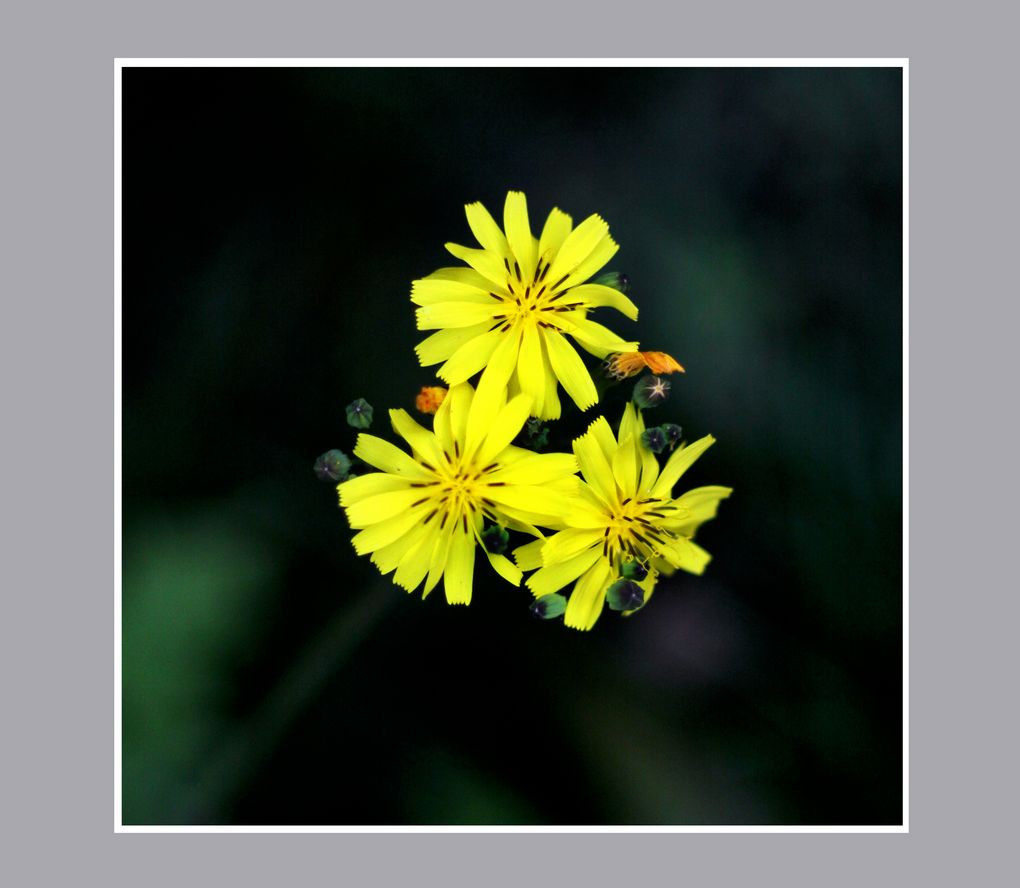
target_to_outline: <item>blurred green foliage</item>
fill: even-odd
[[[900,71],[889,69],[246,69],[127,69],[124,76],[123,809],[126,823],[899,823],[901,802],[902,154]],[[317,454],[355,444],[344,406],[361,396],[377,408],[408,407],[431,374],[417,366],[409,282],[446,263],[444,241],[471,242],[461,207],[478,198],[497,211],[509,187],[527,192],[534,224],[555,204],[579,219],[595,211],[608,219],[640,318],[611,325],[685,365],[653,421],[681,423],[689,440],[711,432],[720,442],[690,471],[689,484],[723,483],[736,490],[699,539],[715,557],[704,578],[680,576],[662,584],[642,612],[624,619],[609,611],[586,636],[530,616],[528,592],[481,579],[468,609],[409,598],[354,555],[334,491],[311,472]],[[605,412],[615,424],[631,385],[611,390]]]

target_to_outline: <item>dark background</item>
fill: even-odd
[[[123,791],[125,823],[893,824],[901,822],[902,86],[899,69],[558,69],[543,70],[125,69],[123,85]],[[688,369],[657,416],[719,439],[680,487],[719,483],[736,490],[698,539],[715,557],[705,576],[665,580],[645,611],[626,621],[607,611],[588,635],[528,617],[528,592],[478,578],[470,608],[410,597],[355,554],[333,490],[310,472],[320,451],[354,446],[342,407],[359,395],[377,406],[376,432],[384,432],[386,407],[409,406],[432,371],[417,367],[410,281],[454,260],[441,247],[448,240],[471,244],[462,204],[480,198],[499,219],[507,189],[525,190],[536,229],[554,204],[580,220],[598,211],[622,247],[611,267],[630,274],[639,323],[605,312],[612,329],[675,355]]]

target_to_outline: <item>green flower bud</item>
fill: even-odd
[[[638,584],[632,580],[624,578],[613,583],[609,588],[606,595],[606,601],[611,610],[624,611],[639,609],[644,602],[644,592]]]
[[[547,446],[549,433],[548,428],[544,426],[543,421],[536,418],[529,418],[523,428],[515,442],[519,446],[538,451]]]
[[[622,565],[621,572],[622,577],[629,580],[642,581],[647,577],[648,571],[646,565],[638,561],[627,561]]]
[[[643,432],[641,440],[644,447],[656,454],[661,454],[666,447],[668,442],[667,437],[661,428],[653,427]]]
[[[348,424],[354,428],[364,430],[370,428],[373,418],[373,408],[368,402],[361,398],[354,401],[346,407],[346,416]]]
[[[660,426],[667,439],[671,452],[679,444],[682,438],[682,426],[672,423],[666,423]]]
[[[644,376],[636,383],[633,393],[633,400],[640,408],[645,409],[657,406],[667,400],[670,392],[670,384],[668,380],[657,376]]]
[[[606,272],[593,280],[592,283],[610,287],[619,291],[625,294],[629,289],[630,281],[629,276],[623,273],[615,272]]]
[[[322,481],[337,482],[347,480],[350,476],[351,460],[341,451],[337,449],[332,449],[318,457],[314,464],[313,469],[317,477]]]
[[[507,550],[509,546],[509,535],[505,529],[497,524],[491,524],[485,528],[481,534],[481,538],[487,550],[494,554],[504,554]]]
[[[565,597],[557,593],[550,593],[539,598],[531,605],[530,612],[535,618],[545,620],[557,618],[563,614],[566,609],[567,601]]]

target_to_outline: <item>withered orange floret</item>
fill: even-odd
[[[670,374],[676,372],[685,372],[684,368],[672,357],[664,352],[650,351],[643,352],[636,351],[613,354],[606,359],[606,369],[609,374],[618,379],[625,379],[634,375],[647,368],[656,375]]]
[[[447,389],[439,386],[423,386],[415,399],[415,405],[417,410],[423,414],[434,415],[442,404],[447,394]]]

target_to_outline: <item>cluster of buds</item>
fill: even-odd
[[[682,427],[674,423],[665,423],[660,426],[647,429],[642,436],[642,444],[653,453],[660,454],[668,447],[671,452],[682,439]]]

